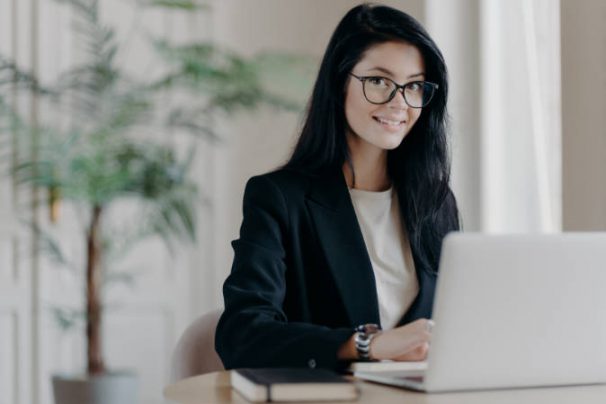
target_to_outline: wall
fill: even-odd
[[[595,230],[606,230],[606,2],[599,0],[587,0],[583,1],[561,0],[562,40],[562,107],[563,129],[563,228],[568,231]]]

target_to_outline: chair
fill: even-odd
[[[218,309],[206,313],[197,319],[188,327],[180,338],[173,353],[171,371],[171,382],[175,382],[182,379],[214,371],[225,370],[221,360],[215,350],[215,332],[222,310]]]

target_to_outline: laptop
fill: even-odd
[[[444,238],[433,313],[434,327],[425,371],[411,373],[405,371],[355,372],[354,376],[366,380],[428,392],[606,383],[606,233],[566,233],[546,235],[497,235],[454,233]]]

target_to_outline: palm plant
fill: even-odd
[[[101,348],[103,269],[110,259],[117,259],[132,245],[147,237],[160,236],[170,249],[175,239],[195,240],[195,214],[200,192],[189,174],[194,156],[193,152],[181,153],[171,138],[164,134],[177,131],[195,135],[188,140],[194,144],[200,136],[213,139],[218,138],[208,123],[213,114],[253,108],[261,104],[293,110],[300,109],[300,103],[271,92],[264,83],[263,74],[292,73],[295,66],[305,66],[301,58],[287,55],[262,55],[248,60],[207,43],[174,46],[165,41],[155,40],[155,47],[166,61],[168,74],[150,82],[128,76],[115,60],[121,46],[112,29],[103,25],[99,19],[98,0],[61,0],[73,7],[77,20],[74,28],[87,53],[87,61],[61,75],[57,82],[43,90],[35,77],[22,71],[6,58],[0,61],[0,92],[0,131],[14,133],[13,139],[27,139],[29,142],[4,142],[21,150],[12,171],[18,182],[45,191],[48,196],[48,207],[52,221],[58,220],[59,202],[64,201],[86,211],[86,224],[83,230],[86,252],[84,265],[86,306],[83,312],[86,326],[88,374],[94,375],[105,371]],[[2,83],[25,83],[54,117],[69,117],[68,123],[53,118],[31,123],[9,108],[7,101],[12,91],[3,90]],[[109,237],[108,211],[114,206],[124,200],[137,202],[139,218],[133,222],[141,224],[135,229],[119,229],[120,237]],[[61,250],[59,244],[36,224],[34,229],[43,239],[57,262],[78,267]],[[161,108],[159,102],[169,89],[188,89],[188,104]],[[180,0],[154,0],[147,5],[194,10],[194,2]]]

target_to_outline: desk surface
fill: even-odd
[[[366,382],[358,381],[361,392],[359,400],[350,403],[362,404],[366,403],[381,404],[476,404],[541,404],[545,403],[554,404],[602,404],[606,402],[606,385],[577,386],[565,387],[517,389],[468,392],[425,394]],[[172,402],[183,404],[198,404],[249,403],[230,387],[230,373],[226,371],[221,371],[189,378],[168,386],[164,390],[165,397]]]

